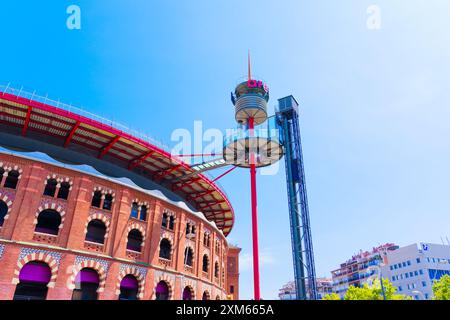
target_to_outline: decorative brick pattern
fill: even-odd
[[[2,201],[7,205],[8,209],[8,211],[4,218],[4,220],[7,220],[9,217],[10,213],[12,209],[12,204],[13,204],[12,200],[10,200],[9,196],[4,192],[0,192],[0,201]]]
[[[70,284],[69,288],[72,290],[75,289],[75,279],[78,274],[82,269],[87,268],[93,269],[97,271],[99,276],[99,287],[98,292],[103,292],[105,287],[106,278],[109,266],[108,262],[100,259],[95,259],[79,256],[77,256],[75,260],[75,265],[73,268],[73,272],[70,278]]]
[[[159,272],[155,272],[154,291],[154,297],[156,300],[156,288],[159,282],[164,281],[167,285],[169,289],[169,296],[168,300],[173,300],[174,298],[174,292],[175,276],[164,273]]]
[[[185,278],[182,283],[181,293],[182,292],[183,294],[184,289],[188,287],[191,292],[192,298],[192,300],[196,300],[196,292],[197,287],[196,282],[190,279],[186,278]]]
[[[130,224],[127,229],[127,235],[133,230],[137,230],[141,233],[142,237],[143,237],[141,246],[144,247],[145,243],[146,233],[144,227],[140,224],[136,222]],[[128,237],[127,240],[128,242]]]
[[[17,284],[20,282],[19,277],[21,269],[28,263],[33,261],[37,261],[44,262],[50,267],[51,271],[51,277],[50,281],[47,286],[52,289],[55,285],[58,271],[59,263],[61,256],[59,253],[47,251],[28,248],[23,248],[20,253],[16,268],[14,271],[14,276],[12,280],[12,284]]]
[[[64,225],[66,211],[65,213],[63,206],[54,202],[51,201],[47,202],[47,200],[44,204],[39,207],[35,215],[34,225],[37,225],[38,221],[39,214],[43,211],[46,210],[54,210],[58,212],[61,216],[61,222],[59,228],[60,229],[62,229]]]
[[[88,230],[88,226],[90,222],[94,220],[98,220],[102,221],[105,225],[106,229],[105,236],[105,242],[107,238],[108,238],[110,229],[110,225],[111,223],[109,215],[99,212],[95,212],[97,213],[91,213],[86,222],[85,227],[85,234],[87,234]]]
[[[145,281],[146,273],[147,273],[146,269],[133,266],[129,265],[121,265],[120,268],[116,290],[116,295],[120,295],[120,286],[123,279],[125,277],[128,275],[133,275],[138,281],[138,298],[143,300],[144,294]]]

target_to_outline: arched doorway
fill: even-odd
[[[47,296],[48,288],[47,286],[50,281],[51,277],[51,269],[46,263],[37,261],[33,261],[26,264],[21,270],[19,276],[19,283],[17,284],[13,300],[45,300]]]
[[[120,291],[119,300],[138,300],[138,297],[139,283],[136,277],[132,275],[126,275],[122,280],[120,284]]]
[[[98,300],[98,295],[97,291],[99,287],[99,276],[96,270],[89,268],[83,268],[77,275],[75,281],[75,288],[73,291],[72,300]]]
[[[184,288],[183,293],[182,299],[185,300],[193,300],[193,293],[192,289],[188,286]]]
[[[210,295],[208,291],[206,291],[203,293],[202,300],[210,300]]]
[[[166,282],[165,281],[161,281],[157,284],[156,291],[156,300],[169,300],[169,288]]]

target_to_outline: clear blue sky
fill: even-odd
[[[0,53],[0,81],[23,85],[130,125],[170,144],[171,132],[178,128],[192,129],[194,120],[202,120],[205,128],[225,129],[234,127],[233,109],[228,97],[238,79],[245,74],[247,49],[253,52],[254,71],[270,84],[273,107],[277,98],[292,94],[301,102],[301,121],[316,261],[318,275],[329,276],[329,272],[358,250],[389,242],[405,245],[418,241],[441,242],[440,236],[450,236],[449,182],[450,178],[450,94],[448,77],[450,73],[450,2],[446,0],[412,1],[372,0],[260,1],[172,1],[125,0],[17,1],[4,2],[0,11],[2,42]],[[264,298],[276,298],[278,288],[293,278],[284,170],[275,175],[259,177],[259,202],[262,261],[262,292]],[[242,247],[241,298],[250,298],[252,294],[249,173],[241,169],[221,180],[234,206],[237,219],[230,241]],[[80,5],[82,12],[82,29],[71,31],[66,28],[66,7],[71,4]],[[371,4],[378,4],[382,11],[382,29],[377,31],[368,30],[366,9]]]

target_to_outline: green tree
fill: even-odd
[[[339,295],[335,293],[333,293],[331,294],[326,295],[321,299],[324,300],[341,300]]]
[[[343,300],[384,300],[380,282],[378,279],[372,285],[364,284],[363,288],[352,286],[349,288]],[[406,300],[410,298],[403,295],[396,294],[397,288],[387,279],[383,279],[383,284],[386,296],[386,300]]]
[[[450,275],[446,275],[440,278],[440,280],[435,282],[433,285],[434,300],[450,300]]]

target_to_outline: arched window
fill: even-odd
[[[56,192],[57,186],[58,183],[56,179],[48,179],[46,185],[45,184],[44,195],[47,196],[54,197]]]
[[[11,170],[8,174],[7,178],[6,178],[4,186],[5,188],[16,189],[20,174],[17,170]]]
[[[167,228],[168,226],[168,215],[165,213],[163,213],[162,222],[162,226],[163,228]]]
[[[189,235],[191,231],[191,227],[190,223],[187,223],[186,226],[186,235]]]
[[[68,198],[68,197],[70,190],[71,186],[69,182],[62,182],[60,186],[59,192],[58,193],[57,198],[65,200],[69,199]]]
[[[98,191],[95,191],[92,199],[91,206],[94,207],[100,208],[101,205],[102,195],[101,191],[97,190]]]
[[[146,205],[142,205],[141,207],[140,216],[140,220],[145,221],[147,220],[147,207]]]
[[[208,237],[209,239],[209,234],[207,233],[205,233],[203,239],[203,244],[205,247],[209,247],[209,241]]]
[[[91,221],[90,221],[87,228],[87,232],[85,240],[91,242],[102,244],[104,244],[106,231],[107,229],[103,221],[96,219]]]
[[[156,300],[169,300],[169,288],[166,282],[164,281],[160,281],[157,285],[155,290],[156,294]]]
[[[137,219],[138,218],[139,210],[139,206],[137,202],[133,202],[132,204],[130,217],[133,218]]]
[[[89,268],[83,268],[77,275],[75,281],[75,288],[73,291],[72,300],[98,300],[98,295],[97,291],[99,287],[100,279],[98,274],[96,270]]]
[[[209,270],[209,259],[208,255],[205,254],[203,257],[202,271],[204,272],[208,272]]]
[[[4,168],[0,167],[0,186],[3,179],[3,176],[5,171]]]
[[[160,244],[160,248],[159,257],[164,259],[169,260],[171,259],[171,244],[169,240],[165,238],[161,240]]]
[[[193,300],[193,293],[191,288],[189,287],[185,287],[183,291],[183,295],[182,299],[185,300]]]
[[[129,232],[128,237],[127,250],[129,250],[137,252],[141,252],[143,237],[140,231],[136,229],[134,229]]]
[[[113,199],[113,195],[111,194],[106,194],[105,197],[103,205],[103,209],[106,210],[110,211],[112,208]]]
[[[3,226],[5,218],[5,217],[8,213],[9,208],[5,202],[0,200],[0,227]]]
[[[210,296],[208,292],[206,291],[203,293],[202,300],[210,300]]]
[[[184,256],[185,265],[188,266],[192,267],[193,265],[193,251],[191,247],[187,247],[185,250],[185,258]]]
[[[37,261],[33,261],[24,265],[21,270],[19,274],[19,283],[17,284],[13,299],[14,300],[45,300],[47,296],[48,288],[47,286],[50,281],[51,277],[51,269],[46,263]]]
[[[219,273],[220,273],[219,269],[219,265],[218,262],[216,262],[214,268],[214,274],[215,278],[219,278]]]
[[[175,218],[172,214],[169,219],[169,228],[170,230],[174,230],[174,228]]]
[[[138,281],[135,276],[131,275],[126,275],[122,280],[120,284],[120,291],[119,300],[138,300],[138,293],[139,285]]]
[[[61,223],[61,217],[60,213],[54,210],[49,209],[41,212],[38,217],[35,232],[53,235],[58,235],[59,231],[59,227]]]

